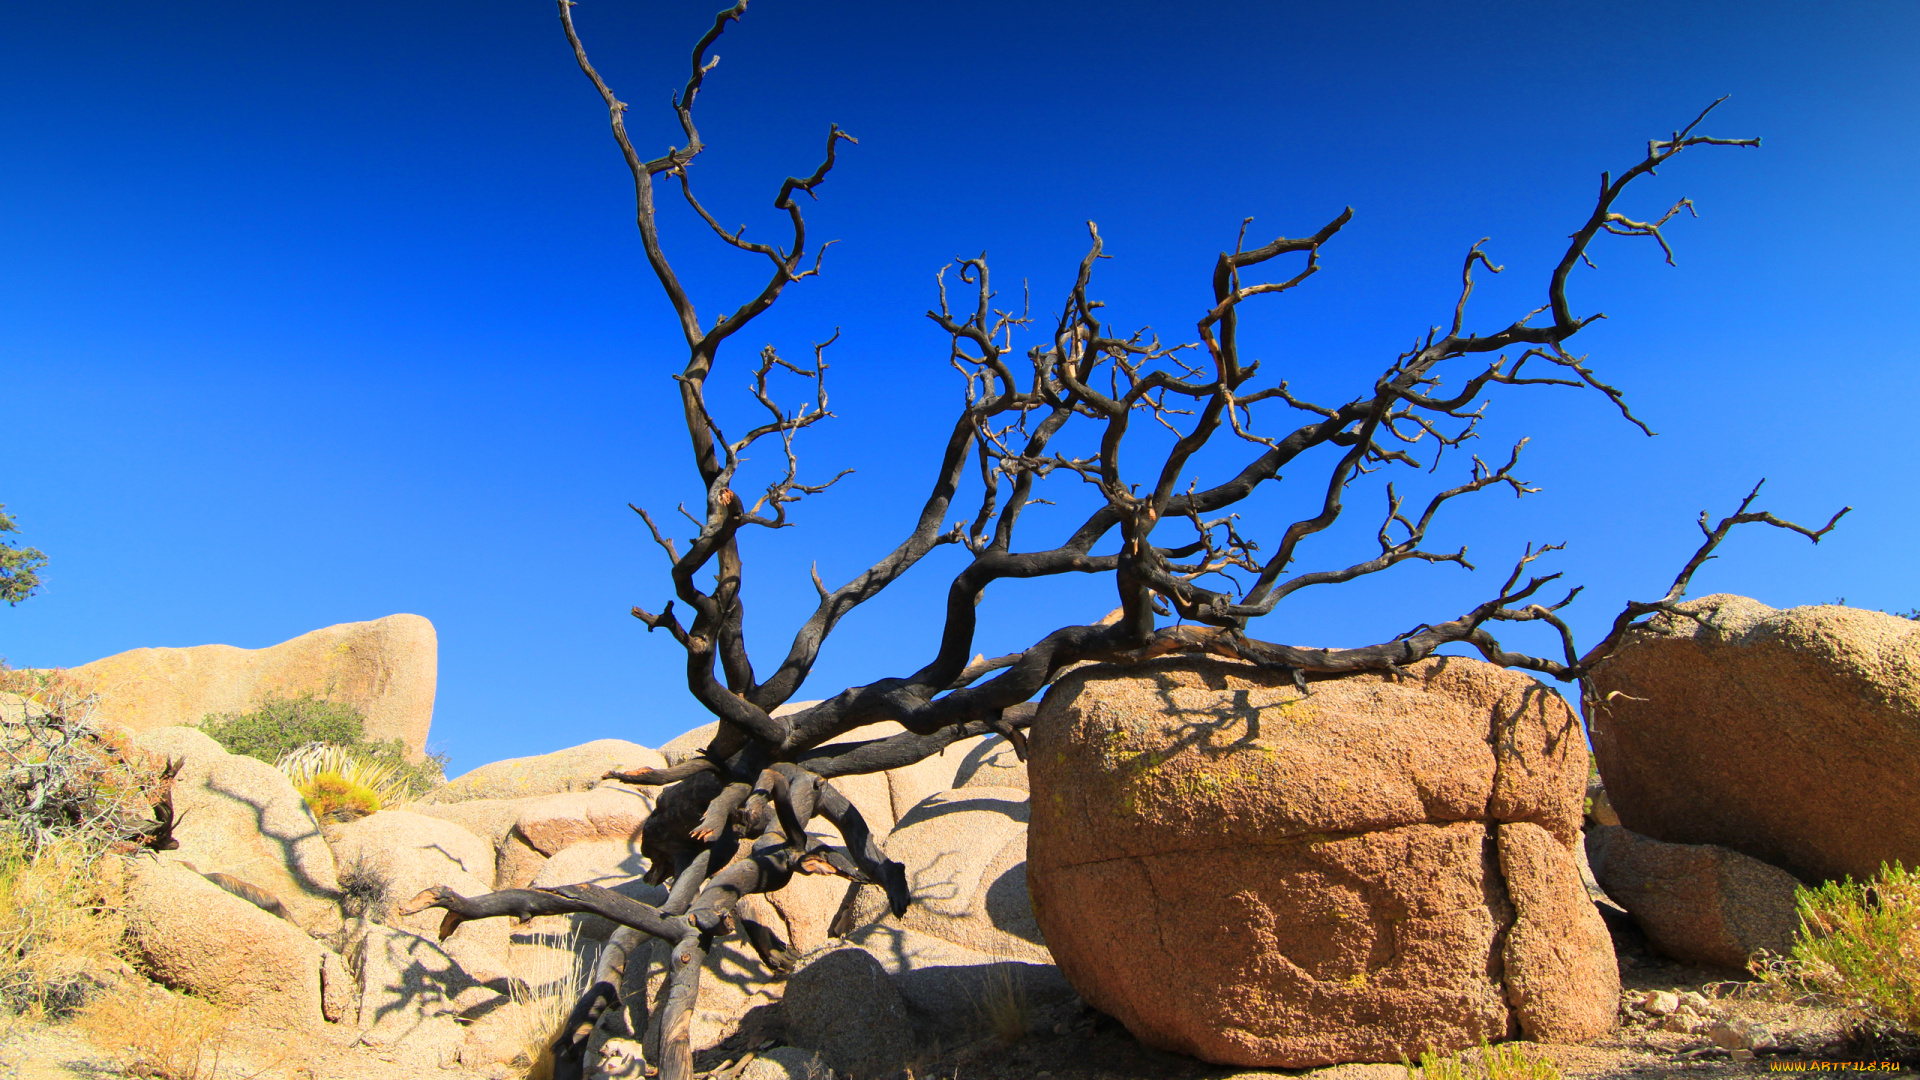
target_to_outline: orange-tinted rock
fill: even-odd
[[[1610,1027],[1618,991],[1611,945],[1581,887],[1575,854],[1585,785],[1586,749],[1577,720],[1561,698],[1531,679],[1475,660],[1448,658],[1413,665],[1406,678],[1366,674],[1314,681],[1306,696],[1284,675],[1217,661],[1177,659],[1131,668],[1095,667],[1073,672],[1049,690],[1032,733],[1029,880],[1037,919],[1056,962],[1088,1003],[1122,1020],[1142,1042],[1228,1065],[1297,1068],[1351,1061],[1393,1061],[1526,1033],[1559,1040],[1592,1038]]]
[[[344,1000],[324,1001],[325,984],[331,982],[337,999],[342,993],[336,956],[334,978],[327,978],[327,951],[292,925],[228,893],[185,868],[144,859],[130,861],[125,908],[129,948],[155,980],[244,1013],[248,1023],[271,1029],[315,1029],[327,1015],[344,1016]]]
[[[1579,865],[1579,850],[1571,851],[1537,825],[1519,821],[1496,827],[1500,868],[1516,916],[1505,941],[1503,975],[1509,1004],[1526,1037],[1543,1042],[1576,1042],[1591,1038],[1612,1028],[1619,986],[1618,971],[1607,929],[1584,884]]]
[[[100,694],[97,717],[136,732],[177,725],[196,726],[208,713],[238,713],[256,708],[270,693],[289,698],[309,693],[358,706],[365,715],[367,737],[380,741],[402,739],[415,762],[422,759],[429,732],[437,683],[437,639],[432,623],[419,615],[397,614],[376,620],[325,627],[267,648],[245,649],[219,644],[179,648],[138,648],[73,668],[68,672],[86,692]]]
[[[568,792],[525,801],[513,830],[530,846],[544,855],[551,856],[575,844],[607,840],[636,841],[657,796],[658,788],[629,788],[608,784],[583,792]]]
[[[1586,845],[1599,883],[1609,897],[1630,913],[1656,949],[1683,962],[1741,969],[1760,951],[1786,955],[1799,925],[1796,901],[1797,880],[1784,871],[1726,848],[1710,845],[1676,845],[1649,839],[1618,826],[1590,829]]]
[[[1636,633],[1589,680],[1597,704],[1588,717],[1598,764],[1613,808],[1627,829],[1671,844],[1719,844],[1813,881],[1849,875],[1862,880],[1890,861],[1919,864],[1920,860],[1920,622],[1877,612],[1827,605],[1778,610],[1743,597],[1718,594],[1681,605],[1702,620],[1661,616]]]

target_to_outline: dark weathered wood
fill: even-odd
[[[1338,523],[1355,480],[1378,469],[1440,467],[1443,455],[1468,443],[1490,386],[1594,389],[1643,430],[1620,393],[1564,345],[1599,315],[1577,315],[1566,293],[1570,273],[1602,234],[1650,238],[1671,255],[1663,228],[1692,203],[1684,199],[1659,218],[1637,222],[1615,208],[1630,185],[1695,146],[1757,146],[1759,141],[1695,135],[1706,111],[1615,178],[1603,173],[1595,205],[1546,280],[1542,307],[1485,334],[1467,329],[1475,271],[1500,272],[1480,242],[1467,250],[1453,308],[1348,399],[1331,405],[1299,399],[1283,381],[1253,386],[1260,364],[1241,358],[1239,322],[1248,301],[1290,293],[1320,271],[1322,254],[1353,218],[1349,208],[1307,236],[1246,247],[1246,230],[1216,261],[1193,345],[1165,345],[1147,329],[1121,337],[1091,286],[1105,244],[1094,225],[1074,283],[1034,349],[1016,348],[1014,335],[1038,322],[1027,306],[999,308],[985,256],[957,260],[958,297],[942,271],[933,320],[966,389],[904,536],[882,559],[832,589],[815,573],[818,601],[764,682],[748,656],[741,529],[790,527],[789,510],[835,482],[802,483],[795,436],[828,417],[826,339],[804,367],[763,348],[749,387],[765,418],[730,440],[709,408],[705,391],[726,344],[801,280],[819,273],[824,244],[812,248],[796,192],[817,195],[849,134],[830,126],[818,167],[780,184],[773,206],[786,214],[784,244],[757,242],[723,226],[693,192],[692,169],[705,148],[693,115],[716,41],[747,9],[744,1],[719,13],[693,50],[688,79],[671,104],[684,144],[643,160],[625,131],[624,106],[588,59],[566,0],[559,13],[577,62],[607,106],[613,135],[633,178],[640,244],[683,333],[687,355],[674,376],[700,494],[686,513],[696,533],[677,543],[645,509],[635,508],[667,560],[674,596],[657,613],[632,609],[649,631],[663,629],[685,655],[688,690],[721,723],[702,756],[666,769],[606,774],[609,780],[663,788],[641,835],[649,882],[673,882],[659,909],[587,885],[461,897],[442,887],[420,894],[403,910],[446,909],[443,938],[464,919],[593,911],[623,927],[555,1049],[566,1075],[578,1075],[590,1026],[617,997],[618,973],[647,935],[668,944],[668,969],[644,1033],[646,1052],[666,1080],[691,1080],[690,1026],[704,960],[716,936],[739,929],[773,970],[792,962],[786,944],[739,910],[746,896],[782,889],[795,872],[826,872],[884,885],[896,916],[912,902],[905,876],[831,779],[904,767],[965,739],[998,732],[1022,754],[1035,698],[1067,668],[1086,661],[1129,664],[1176,652],[1211,654],[1311,678],[1401,669],[1448,645],[1471,646],[1492,662],[1576,681],[1609,653],[1636,618],[1674,610],[1693,574],[1737,524],[1764,523],[1820,540],[1840,518],[1814,530],[1750,508],[1759,488],[1713,530],[1661,600],[1628,603],[1601,644],[1582,656],[1559,613],[1580,591],[1549,605],[1535,599],[1559,574],[1528,575],[1530,565],[1559,546],[1527,547],[1494,596],[1451,619],[1421,623],[1391,640],[1350,648],[1303,648],[1253,637],[1250,626],[1300,589],[1349,581],[1411,563],[1469,564],[1465,550],[1426,547],[1443,509],[1487,489],[1533,492],[1515,473],[1524,441],[1497,467],[1472,457],[1463,480],[1430,496],[1417,517],[1389,482],[1376,552],[1315,570],[1296,567],[1305,543]],[[773,715],[801,690],[838,622],[945,544],[964,547],[930,652],[915,669],[847,687],[791,715]],[[999,582],[1067,574],[1108,575],[1117,607],[1105,619],[1056,627],[1017,653],[974,657],[979,602]],[[765,264],[768,276],[720,318],[703,322],[661,243],[654,178],[670,176],[693,214],[723,243]],[[1040,484],[1058,471],[1100,493],[1099,505],[1076,524],[1023,550],[1019,528]],[[1287,469],[1314,486],[1311,510],[1263,546],[1235,510]],[[1496,622],[1545,622],[1561,637],[1561,660],[1508,651],[1489,631]],[[1147,421],[1174,433],[1172,447],[1139,463],[1125,457],[1134,423]],[[735,487],[747,450],[785,466],[755,499]],[[768,380],[776,374],[811,382],[811,400],[794,411],[777,404]],[[856,727],[894,721],[906,732],[856,743],[833,743]],[[980,505],[948,525],[969,470],[978,470]],[[815,816],[835,824],[847,848],[826,847],[805,833]],[[1254,406],[1294,413],[1273,436],[1259,432]],[[896,407],[924,417],[935,403],[901,399]],[[1208,469],[1244,443],[1237,460],[1213,476]],[[1252,276],[1298,258],[1265,282]]]

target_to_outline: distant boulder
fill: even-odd
[[[658,751],[621,739],[602,739],[546,754],[496,761],[469,771],[424,795],[420,803],[444,805],[484,799],[492,800],[515,799],[592,789],[610,769],[630,771],[645,768],[664,768],[667,762]]]
[[[367,737],[379,741],[401,739],[415,763],[423,759],[433,713],[437,676],[437,639],[432,623],[419,615],[398,614],[371,621],[341,624],[316,630],[273,646],[252,650],[217,644],[178,648],[137,648],[67,670],[83,692],[99,694],[98,718],[136,732],[177,725],[197,725],[206,714],[249,712],[270,694],[289,698],[309,693],[354,705],[365,715]]]

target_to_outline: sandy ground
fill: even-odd
[[[1863,1071],[1819,1063],[1887,1060],[1886,1049],[1846,1044],[1840,1016],[1829,1011],[1763,999],[1741,972],[1684,967],[1651,954],[1637,932],[1616,927],[1614,937],[1621,964],[1623,1004],[1640,1001],[1649,990],[1692,991],[1708,997],[1723,1018],[1766,1024],[1773,1044],[1740,1061],[1704,1036],[1661,1030],[1656,1021],[1623,1007],[1620,1024],[1608,1036],[1586,1045],[1526,1045],[1554,1061],[1569,1080],[1673,1074],[1770,1075],[1798,1071]],[[1039,1032],[1011,1045],[988,1041],[943,1050],[934,1048],[912,1069],[913,1080],[1253,1080],[1258,1077],[1310,1076],[1320,1080],[1406,1080],[1401,1065],[1348,1065],[1311,1071],[1249,1070],[1219,1067],[1143,1047],[1115,1022],[1089,1010],[1071,1007],[1036,1019]],[[222,1050],[216,1080],[404,1080],[518,1076],[502,1067],[477,1071],[440,1057],[439,1052],[357,1046],[351,1032],[341,1031],[334,1040],[312,1038],[296,1043],[268,1034],[237,1035]],[[104,1080],[127,1075],[116,1061],[68,1026],[46,1025],[14,1033],[0,1044],[0,1080]],[[704,1077],[731,1080],[754,1055],[779,1045],[781,1033],[774,1021],[753,1026],[728,1044],[700,1055],[695,1062]],[[1872,1072],[1915,1071],[1908,1066]]]

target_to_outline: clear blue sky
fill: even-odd
[[[1920,7],[1909,3],[1014,4],[890,5],[762,0],[726,36],[705,97],[699,190],[723,220],[775,236],[778,180],[813,167],[829,121],[859,136],[809,211],[816,236],[839,238],[825,266],[733,346],[712,386],[741,417],[745,363],[769,340],[795,359],[839,325],[830,384],[838,420],[803,437],[806,476],[859,471],[748,548],[750,632],[762,656],[776,655],[812,600],[808,562],[836,584],[894,545],[918,504],[959,390],[940,333],[923,318],[942,262],[985,249],[1008,298],[1029,279],[1038,311],[1055,311],[1095,219],[1109,243],[1095,286],[1115,322],[1190,340],[1214,257],[1249,214],[1257,237],[1308,234],[1348,204],[1357,212],[1310,284],[1247,317],[1247,350],[1308,394],[1344,399],[1450,310],[1462,252],[1480,236],[1508,271],[1476,294],[1472,326],[1495,327],[1539,303],[1548,267],[1589,210],[1599,180],[1724,93],[1711,133],[1765,138],[1763,150],[1692,151],[1627,200],[1632,214],[1693,197],[1701,217],[1674,223],[1675,269],[1648,242],[1604,239],[1571,288],[1576,309],[1610,314],[1573,342],[1661,434],[1645,439],[1591,394],[1535,389],[1495,394],[1482,453],[1534,436],[1521,474],[1544,492],[1455,504],[1432,543],[1469,543],[1482,571],[1409,565],[1365,583],[1300,595],[1257,630],[1296,644],[1363,644],[1490,596],[1523,540],[1570,542],[1552,566],[1589,588],[1571,613],[1588,643],[1625,597],[1657,595],[1695,544],[1693,515],[1727,510],[1762,475],[1769,509],[1807,521],[1858,508],[1824,544],[1757,530],[1737,537],[1695,583],[1787,605],[1834,600],[1903,611],[1920,603],[1913,459]],[[699,721],[676,647],[626,614],[669,597],[663,562],[627,502],[663,510],[696,496],[668,376],[684,359],[632,227],[631,184],[548,3],[422,2],[399,5],[10,5],[0,20],[0,499],[51,561],[42,595],[0,614],[0,653],[17,666],[74,665],[140,645],[267,645],[331,623],[416,611],[438,626],[441,654],[434,741],[460,769],[610,735],[654,744]],[[718,2],[584,0],[575,16],[645,152],[679,141],[665,102]],[[936,644],[930,612],[957,560],[951,548],[842,626],[803,698],[914,669]],[[997,585],[978,647],[995,654],[1112,606],[1103,582]],[[666,200],[667,241],[710,319],[762,273]],[[1348,563],[1375,526],[1376,488],[1353,494],[1352,525],[1301,551],[1305,568]],[[1248,512],[1269,537],[1311,498],[1317,460]],[[1029,516],[1028,545],[1053,546],[1083,495],[1055,480],[1063,506]]]

